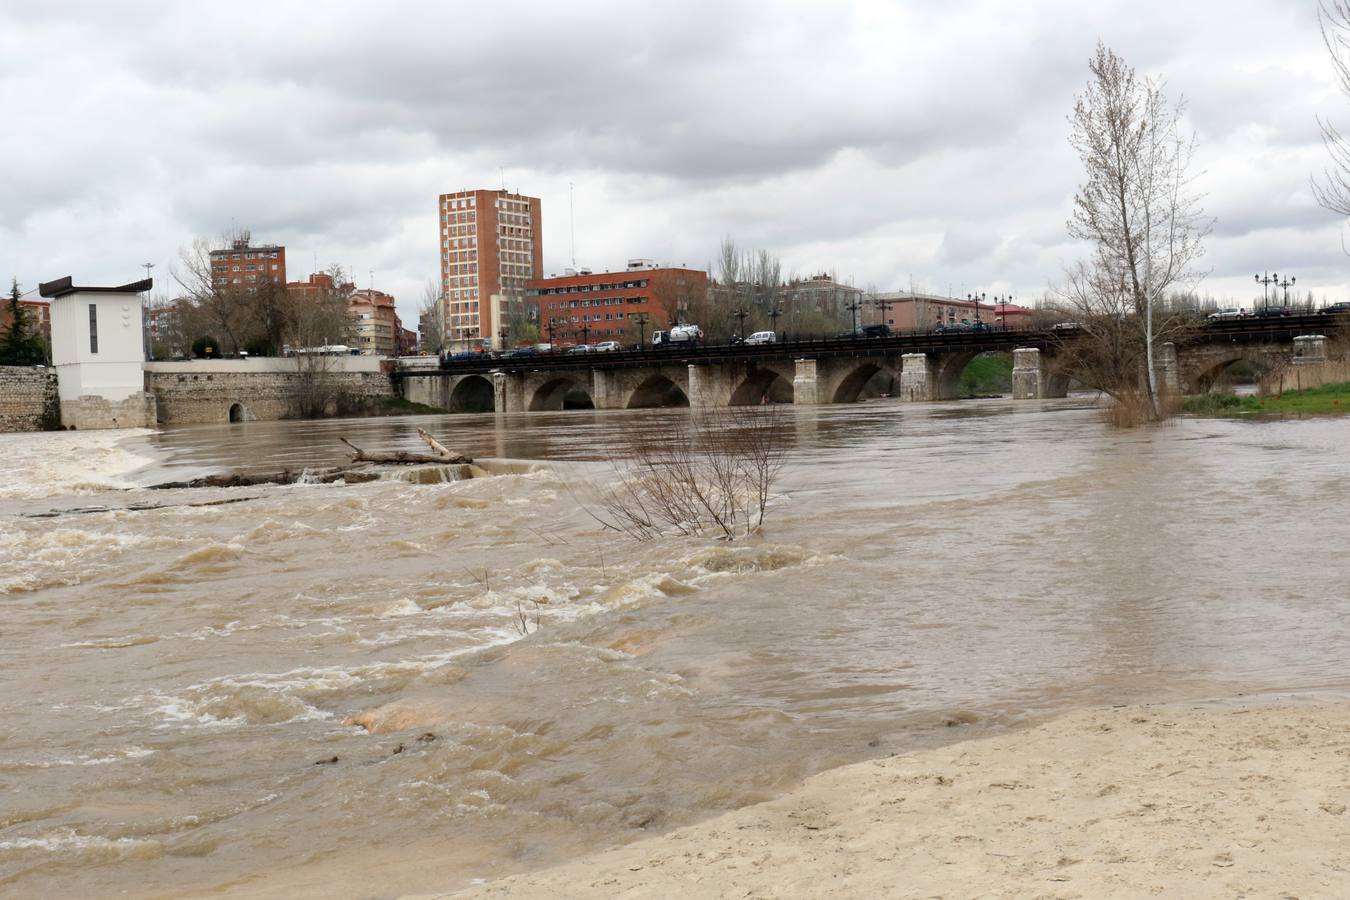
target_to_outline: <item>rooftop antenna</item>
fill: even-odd
[[[502,191],[505,192],[506,190],[506,184],[504,174],[504,167],[499,167],[502,185]]]
[[[571,242],[571,262],[574,269],[576,268],[575,240],[574,202],[573,198],[574,188],[573,182],[569,182],[569,223]]]

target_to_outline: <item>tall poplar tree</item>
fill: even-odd
[[[1199,279],[1195,264],[1204,253],[1203,240],[1213,228],[1213,219],[1205,217],[1191,170],[1195,146],[1193,138],[1182,137],[1180,120],[1185,100],[1169,105],[1160,80],[1141,78],[1125,61],[1100,42],[1089,65],[1091,74],[1086,90],[1077,96],[1071,121],[1071,143],[1085,167],[1086,180],[1077,190],[1068,234],[1095,244],[1090,267],[1095,270],[1090,281],[1122,289],[1142,331],[1149,410],[1153,419],[1160,415],[1159,395],[1154,360],[1155,310],[1167,291]]]

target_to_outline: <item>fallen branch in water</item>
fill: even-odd
[[[270,473],[226,473],[204,476],[186,481],[170,482],[153,485],[150,489],[167,489],[213,487],[245,487],[270,484],[288,485],[299,482],[328,484],[340,481],[348,484],[361,483],[377,480],[380,475],[365,466],[298,470],[286,470]]]
[[[452,452],[424,430],[419,427],[418,434],[433,452],[429,454],[423,454],[400,451],[385,452],[364,450],[343,437],[338,438],[353,451],[352,461],[385,464],[442,464],[463,465],[472,463],[473,459]]]

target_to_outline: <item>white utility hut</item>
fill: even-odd
[[[142,303],[140,295],[153,287],[151,278],[115,287],[75,286],[69,276],[39,285],[40,296],[50,299],[52,359],[57,372],[62,426],[73,429],[96,429],[154,427],[156,423],[155,397],[145,391]]]

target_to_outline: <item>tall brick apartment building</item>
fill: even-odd
[[[248,287],[267,280],[286,284],[286,271],[285,248],[279,245],[251,245],[249,236],[233,240],[229,248],[209,251],[213,284],[217,286],[232,285]]]
[[[452,353],[500,344],[502,329],[514,311],[523,309],[527,283],[542,273],[541,200],[504,190],[469,190],[439,195],[441,274],[447,347]]]
[[[555,343],[576,343],[612,340],[630,343],[686,319],[691,309],[698,309],[708,290],[708,275],[700,270],[659,266],[650,260],[634,259],[623,271],[595,273],[585,270],[530,281],[527,286],[528,299],[537,307],[539,327],[545,339]],[[638,313],[646,313],[646,325],[641,325],[632,318]]]

